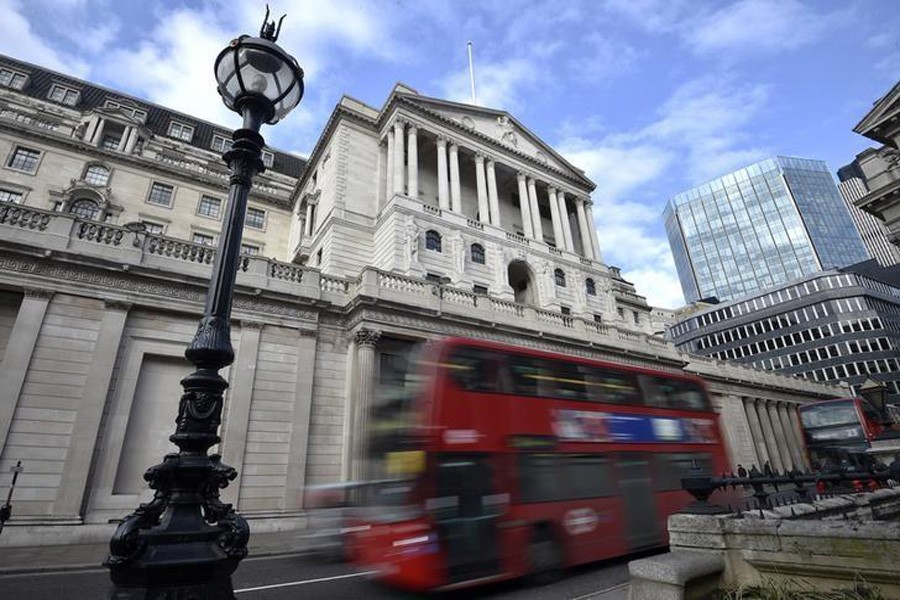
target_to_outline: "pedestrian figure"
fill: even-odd
[[[748,472],[747,471],[742,465],[743,464],[738,464],[737,467],[737,473],[739,477],[744,478],[748,476]]]
[[[764,474],[768,477],[773,477],[774,473],[770,465],[769,461],[766,461],[764,465]]]

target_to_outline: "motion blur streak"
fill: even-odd
[[[331,581],[335,580],[372,575],[374,575],[376,571],[368,571],[366,572],[353,573],[321,578],[291,582],[286,582],[282,583],[235,590],[235,594],[240,593],[265,590],[270,589],[294,586]]]

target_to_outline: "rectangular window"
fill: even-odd
[[[18,204],[22,203],[23,199],[23,194],[15,191],[0,188],[0,202],[6,202]]]
[[[563,315],[571,315],[571,308],[566,306],[561,306],[560,310]]]
[[[615,491],[615,481],[612,475],[609,462],[605,457],[582,455],[544,454],[524,454],[519,457],[520,484],[521,500],[526,503],[583,499],[613,495]]]
[[[76,106],[79,96],[79,91],[57,84],[53,84],[50,91],[48,98],[52,101],[58,102],[70,106]]]
[[[593,316],[594,322],[597,323],[602,323],[603,321],[602,315],[600,314],[594,313]]]
[[[248,244],[241,244],[241,253],[254,256],[259,255],[261,251],[259,246]]]
[[[207,234],[194,232],[191,241],[196,244],[200,244],[212,246],[214,243],[214,236]]]
[[[218,219],[220,215],[221,201],[220,199],[205,195],[202,195],[199,202],[198,209],[198,214]]]
[[[40,151],[19,146],[17,146],[7,162],[7,167],[28,173],[32,173],[36,172],[40,157]]]
[[[488,286],[481,285],[477,284],[473,284],[473,292],[476,294],[483,295],[487,295],[488,293]]]
[[[263,150],[262,155],[263,162],[266,168],[272,168],[274,161],[274,154],[271,152]]]
[[[145,122],[148,113],[144,110],[121,104],[121,103],[111,100],[107,100],[104,105],[105,107],[110,108],[118,109],[124,113],[130,115],[140,122]]]
[[[174,138],[183,140],[189,142],[191,141],[194,133],[194,127],[174,121],[172,121],[169,126],[168,135]]]
[[[27,79],[27,75],[23,73],[4,68],[0,68],[0,86],[7,87],[18,90],[22,89]]]
[[[246,215],[245,224],[248,227],[261,230],[265,228],[265,212],[266,211],[248,206]]]
[[[164,235],[164,225],[157,223],[149,221],[140,221],[144,225],[147,233],[155,235]]]
[[[119,145],[121,141],[121,137],[115,135],[105,134],[102,140],[101,147],[104,149],[113,151],[117,150]]]
[[[231,146],[231,140],[224,136],[218,134],[214,134],[212,140],[211,145],[211,149],[216,152],[223,153],[228,150]]]
[[[147,200],[148,203],[171,208],[174,190],[173,186],[156,182],[153,182]]]

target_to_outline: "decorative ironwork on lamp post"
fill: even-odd
[[[240,252],[243,224],[253,177],[265,169],[262,159],[264,140],[259,131],[262,124],[275,124],[297,106],[303,95],[303,72],[295,60],[275,43],[282,23],[270,22],[268,8],[259,37],[240,36],[221,52],[215,62],[215,74],[224,104],[243,116],[243,127],[234,132],[232,147],[223,156],[231,171],[227,207],[207,294],[205,310],[196,334],[184,354],[197,369],[181,381],[184,391],[179,404],[175,433],[169,438],[180,450],[164,457],[163,462],[148,469],[144,476],[155,493],[152,501],[141,505],[119,525],[110,542],[110,553],[104,564],[109,567],[113,586],[109,597],[118,600],[188,599],[193,600],[233,599],[232,574],[247,553],[250,526],[230,505],[222,502],[218,492],[237,476],[236,470],[222,463],[220,454],[208,455],[209,448],[221,441],[218,432],[222,414],[223,394],[228,385],[218,372],[235,360],[230,333],[231,307]]]

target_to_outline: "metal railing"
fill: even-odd
[[[802,472],[796,470],[780,473],[767,468],[762,472],[755,466],[739,475],[732,473],[716,477],[708,473],[704,473],[699,465],[695,464],[690,475],[681,479],[682,488],[694,497],[695,501],[681,512],[692,514],[725,514],[745,510],[758,510],[762,519],[764,511],[842,494],[866,492],[881,488],[894,488],[900,481],[900,462],[896,461],[889,467],[874,464],[866,468],[846,466],[834,466],[814,472]],[[712,503],[709,499],[718,490],[730,488],[734,490],[740,489],[751,494],[740,500],[738,506],[723,506]]]

